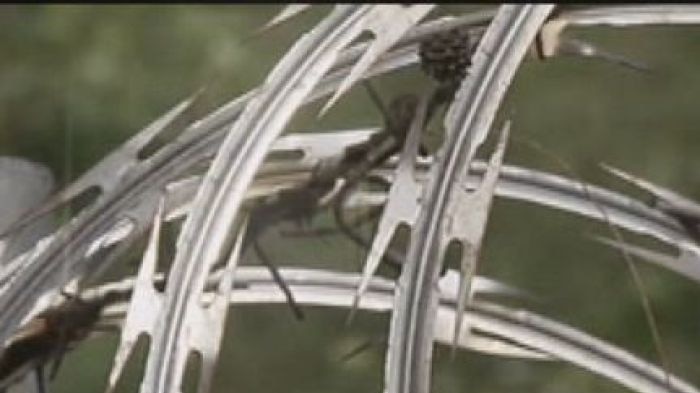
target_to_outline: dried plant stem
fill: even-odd
[[[656,352],[663,370],[667,387],[671,391],[671,383],[670,379],[671,369],[669,358],[662,340],[658,323],[651,300],[649,297],[641,274],[637,267],[633,257],[630,253],[627,248],[620,248],[621,252],[640,298],[641,303],[650,331]],[[578,182],[581,186],[584,193],[589,200],[601,214],[606,225],[617,242],[623,244],[627,244],[620,230],[616,225],[612,223],[604,207],[597,203],[590,193],[587,185],[569,163],[533,139],[514,136],[514,139],[534,149],[534,150],[547,157],[568,173],[570,177]]]

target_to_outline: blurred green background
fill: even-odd
[[[330,6],[318,6],[290,22],[261,35],[251,34],[282,8],[274,5],[179,5],[165,6],[1,5],[0,14],[0,154],[24,157],[51,166],[60,184],[66,184],[168,108],[203,86],[207,86],[206,105],[209,110],[257,85],[295,39],[328,12]],[[592,41],[607,49],[651,65],[655,72],[646,75],[593,59],[559,58],[544,62],[528,60],[519,73],[508,97],[506,112],[515,120],[507,162],[571,176],[561,165],[528,146],[531,140],[549,149],[587,181],[639,196],[635,190],[604,173],[598,166],[603,161],[695,199],[700,199],[698,105],[700,98],[700,26],[678,27],[610,28],[578,29],[568,33]],[[604,225],[541,207],[499,199],[494,207],[479,272],[532,292],[538,298],[520,305],[577,327],[659,363],[635,286],[620,254],[590,240],[587,234],[609,234]],[[352,326],[344,328],[345,310],[310,309],[304,322],[296,322],[284,306],[245,306],[231,313],[214,392],[380,392],[383,369],[383,336],[388,326],[388,316],[361,314]],[[450,360],[448,351],[438,347],[434,364],[434,392],[625,391],[622,387],[567,364],[506,360],[469,352]],[[687,280],[656,267],[639,263],[673,372],[700,386],[700,317],[698,310],[699,288]],[[280,265],[310,265],[355,270],[364,252],[339,239],[288,239],[271,230],[263,240]],[[102,392],[118,337],[106,337],[87,342],[68,356],[57,379],[54,392]],[[382,120],[362,89],[355,89],[322,119],[316,123],[317,104],[297,115],[290,132],[378,125]],[[384,97],[417,90],[428,81],[415,66],[375,80]],[[137,391],[143,353],[133,361],[118,391]],[[377,344],[347,362],[340,361],[342,355],[369,338]],[[436,10],[432,16],[463,10],[459,5]]]

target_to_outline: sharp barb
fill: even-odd
[[[684,255],[676,256],[663,253],[638,246],[599,236],[592,236],[593,240],[645,261],[656,264],[682,275],[697,282],[700,282],[700,263],[697,259],[687,260],[683,259]]]
[[[350,324],[359,305],[360,299],[367,289],[370,281],[375,274],[382,259],[383,254],[395,232],[398,222],[389,219],[380,221],[376,236],[369,251],[363,271],[361,280],[354,298],[353,299],[353,304],[351,308],[346,321],[346,325]]]
[[[688,224],[697,223],[700,219],[700,205],[696,202],[675,192],[654,184],[641,178],[630,174],[606,164],[602,162],[601,167],[608,172],[632,184],[657,198],[656,208],[663,211],[668,214],[672,215],[681,222],[685,219],[689,220]]]
[[[363,271],[362,279],[358,287],[348,318],[347,323],[350,323],[359,304],[361,297],[366,290],[371,279],[374,275],[391,240],[398,226],[402,222],[413,223],[417,214],[420,189],[416,184],[413,175],[413,165],[417,152],[423,128],[428,102],[432,96],[432,91],[422,96],[416,108],[404,146],[396,173],[397,177],[389,192],[389,197],[378,225],[378,229],[369,251]]]
[[[276,16],[254,32],[253,36],[259,35],[285,22],[310,8],[312,4],[289,4],[282,9]]]
[[[474,221],[465,224],[467,229],[460,237],[463,245],[461,265],[461,273],[457,303],[454,332],[451,348],[453,358],[457,347],[463,323],[464,312],[467,304],[471,302],[472,296],[471,287],[473,278],[476,272],[481,247],[494,195],[497,181],[501,170],[510,131],[511,122],[507,121],[504,125],[500,134],[497,146],[491,156],[489,164],[481,184],[472,194],[468,202]]]

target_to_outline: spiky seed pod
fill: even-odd
[[[447,31],[438,33],[422,41],[419,46],[419,55],[421,62],[421,66],[424,72],[441,84],[458,85],[466,75],[467,69],[471,64],[472,50],[472,45],[468,27],[460,26]]]

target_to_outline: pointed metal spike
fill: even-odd
[[[297,3],[287,5],[274,17],[264,25],[255,31],[254,35],[258,35],[263,33],[280,24],[288,20],[309,9],[313,4],[301,4]]]
[[[655,196],[663,199],[667,196],[669,191],[655,185],[654,184],[643,179],[623,171],[605,163],[600,163],[600,166],[606,171],[626,181],[651,194]]]
[[[382,217],[377,230],[377,234],[374,239],[370,248],[362,273],[362,278],[355,294],[350,311],[346,320],[346,325],[350,325],[358,308],[362,296],[368,288],[370,282],[377,270],[382,259],[383,254],[401,221],[389,215]]]
[[[601,167],[608,172],[634,185],[658,198],[659,202],[656,207],[674,216],[682,215],[690,218],[691,217],[700,220],[700,204],[671,190],[661,187],[641,178],[630,174],[604,163],[600,163]]]
[[[536,295],[524,290],[493,279],[483,276],[475,276],[471,289],[473,296],[478,296],[479,294],[505,296],[515,298],[521,298],[533,300],[537,300]],[[461,275],[457,270],[451,269],[447,269],[437,283],[441,294],[446,297],[457,299],[458,296],[459,282]]]
[[[502,165],[510,131],[511,122],[507,121],[503,127],[496,147],[490,159],[487,170],[479,187],[469,195],[467,201],[460,201],[463,206],[458,212],[462,211],[465,228],[458,229],[456,240],[461,242],[463,246],[461,264],[461,274],[457,301],[456,316],[453,339],[451,349],[453,356],[462,331],[464,313],[467,303],[472,300],[471,284],[476,268],[492,202],[495,194],[495,189]],[[465,192],[459,188],[457,192]]]
[[[109,393],[113,392],[117,382],[139,336],[143,333],[150,334],[155,322],[155,318],[160,308],[161,299],[153,285],[157,262],[161,228],[165,205],[165,197],[160,197],[158,208],[154,217],[150,237],[134,285],[132,297],[121,332],[120,343],[114,358],[108,381],[106,392]]]
[[[419,100],[404,147],[399,160],[399,164],[396,170],[396,178],[389,191],[388,199],[380,220],[377,233],[372,243],[363,271],[362,279],[359,285],[346,323],[350,323],[359,304],[361,298],[378,267],[382,256],[386,250],[398,226],[403,222],[413,226],[417,218],[420,204],[419,200],[422,187],[415,181],[414,170],[414,163],[417,156],[429,99],[433,95],[431,90]]]
[[[629,254],[642,260],[656,264],[675,272],[695,281],[700,283],[700,256],[688,250],[682,250],[678,256],[671,255],[639,246],[630,244],[601,236],[593,236],[592,239],[596,241]]]
[[[215,369],[216,363],[219,357],[221,348],[221,340],[226,320],[233,284],[234,272],[238,264],[248,222],[247,218],[241,225],[237,237],[224,267],[212,300],[208,307],[203,310],[206,314],[207,324],[210,327],[203,336],[200,334],[197,338],[199,352],[201,356],[201,362],[200,375],[197,392],[201,393],[205,393],[210,391]]]

